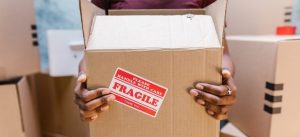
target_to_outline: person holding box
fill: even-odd
[[[224,52],[223,56],[222,75],[223,81],[222,85],[213,85],[206,83],[197,83],[195,84],[191,83],[192,88],[189,92],[191,96],[195,97],[196,103],[197,103],[206,108],[206,111],[208,114],[216,119],[221,120],[226,119],[228,115],[229,107],[236,102],[236,94],[237,88],[234,82],[233,76],[234,74],[234,65],[230,57],[225,35],[224,33],[223,40]],[[85,73],[85,59],[83,59],[80,64],[79,68],[80,71],[76,87],[74,91],[76,96],[75,103],[79,106],[80,110],[80,115],[82,120],[90,122],[96,120],[98,117],[98,113],[106,111],[109,109],[109,103],[115,100],[115,96],[111,93],[112,91],[107,88],[100,88],[92,90],[88,90],[86,86],[87,79],[88,79]],[[95,4],[95,5],[104,9],[182,9],[199,8],[203,8],[213,3],[216,0],[167,0],[163,1],[143,0],[92,0],[91,2]]]

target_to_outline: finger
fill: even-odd
[[[78,77],[77,81],[81,83],[85,83],[87,80],[87,75],[85,73],[81,72]]]
[[[236,98],[233,96],[229,96],[219,97],[215,95],[202,91],[196,89],[192,89],[198,92],[198,96],[195,98],[200,99],[201,99],[214,105],[231,105],[235,103],[236,102]]]
[[[86,102],[87,102],[99,97],[110,94],[111,92],[111,90],[104,88],[98,88],[100,89],[93,90],[86,92],[85,91],[82,95],[82,99]]]
[[[108,104],[104,104],[102,105],[96,109],[96,112],[100,113],[98,112],[104,112],[109,110],[109,105]]]
[[[216,114],[218,115],[214,115],[213,117],[218,120],[223,120],[228,119],[228,114]]]
[[[228,118],[228,114],[218,114],[210,110],[206,109],[207,114],[211,116],[217,120],[223,120]]]
[[[236,96],[236,93],[238,89],[237,88],[235,84],[233,79],[231,78],[230,78],[227,83],[228,86],[232,92],[232,95],[230,96]]]
[[[217,96],[226,96],[227,94],[228,88],[225,86],[224,85],[218,86],[205,83],[197,83],[195,87],[199,90],[207,92],[213,94]]]
[[[201,105],[204,106],[205,106],[206,102],[202,99],[197,99],[196,102]]]
[[[88,118],[92,117],[96,115],[98,115],[98,113],[96,111],[92,110],[93,111],[88,111],[80,110],[80,116],[83,118]]]
[[[97,115],[95,115],[91,117],[86,117],[88,118],[81,117],[81,120],[87,122],[91,122],[95,121],[98,117],[98,113]]]
[[[75,94],[76,98],[83,99],[83,95],[88,93],[89,91],[88,90],[83,88],[80,88],[75,90]]]
[[[222,78],[224,79],[228,79],[232,77],[230,70],[227,68],[223,68],[222,71]]]
[[[206,109],[211,111],[217,114],[227,114],[228,110],[229,112],[229,107],[228,106],[224,106],[214,105],[207,102],[205,105],[205,107]]]
[[[85,104],[83,107],[84,110],[93,110],[104,104],[112,101],[115,100],[115,96],[111,94],[112,95],[109,95],[95,99]]]

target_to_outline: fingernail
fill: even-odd
[[[201,100],[203,99],[198,99],[197,102],[202,105],[205,105],[205,101]]]
[[[101,106],[101,111],[103,111],[103,112],[108,110],[109,108],[109,106],[107,105],[102,107]]]
[[[204,89],[203,85],[199,84],[198,85],[197,83],[196,88],[200,90],[204,90]]]
[[[190,94],[195,97],[198,96],[198,92],[194,89],[192,89],[191,91],[190,89]]]
[[[230,77],[231,76],[231,72],[229,70],[225,69],[222,71],[223,76]]]
[[[209,110],[207,110],[207,113],[210,115],[214,115],[214,112],[213,112]]]
[[[103,95],[111,93],[111,91],[107,89],[104,89],[102,92]]]
[[[86,78],[86,75],[85,74],[81,74],[78,78],[78,81],[81,82],[85,82]]]
[[[94,120],[98,118],[98,115],[95,115],[93,116],[89,119]]]
[[[115,100],[116,99],[115,95],[111,95],[107,98],[107,102],[110,102]]]

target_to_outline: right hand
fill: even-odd
[[[115,100],[115,96],[112,94],[112,91],[106,88],[100,88],[92,90],[88,90],[86,85],[87,79],[87,77],[85,73],[80,73],[77,80],[77,84],[74,91],[76,97],[75,102],[78,106],[80,110],[80,114],[81,120],[89,122],[96,120],[98,118],[98,114],[101,112],[107,111],[109,108],[109,103]]]

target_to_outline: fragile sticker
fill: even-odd
[[[113,93],[116,97],[117,102],[134,109],[143,113],[149,115],[155,118],[162,104],[167,93],[167,88],[155,83],[140,76],[136,75],[121,68],[117,68],[117,69],[113,77],[109,87],[113,92]]]

